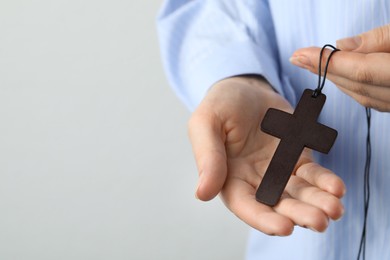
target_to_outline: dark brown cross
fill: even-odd
[[[303,93],[301,98],[293,114],[270,108],[267,112],[261,124],[262,131],[281,139],[279,144],[260,185],[256,193],[256,200],[267,205],[272,206],[276,205],[280,198],[302,152],[305,146],[323,153],[328,153],[335,141],[337,136],[337,131],[317,122],[318,117],[326,100],[326,96],[320,92],[315,98],[313,95],[313,90],[306,89]]]

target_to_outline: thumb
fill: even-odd
[[[341,39],[336,42],[339,49],[347,51],[353,51],[365,53],[378,52],[390,52],[390,24],[382,26],[361,34],[357,36],[348,38]]]
[[[189,135],[198,169],[199,173],[199,179],[197,189],[195,195],[198,199],[205,201],[211,200],[219,193],[223,186],[227,175],[227,168],[226,155],[224,143],[225,138],[222,129],[222,125],[215,115],[211,115],[208,113],[201,113],[196,111],[190,120],[189,125]]]

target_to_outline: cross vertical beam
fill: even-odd
[[[293,114],[270,108],[267,112],[261,124],[261,129],[265,132],[281,139],[279,144],[267,170],[256,193],[256,200],[267,205],[272,206],[277,204],[304,148],[307,147],[327,154],[335,142],[337,135],[337,131],[317,122],[318,117],[326,100],[326,96],[321,93],[316,97],[312,96],[314,90],[306,89],[303,94]]]

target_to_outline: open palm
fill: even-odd
[[[254,228],[265,233],[275,235],[290,235],[295,224],[318,231],[324,231],[328,225],[328,219],[339,219],[343,213],[343,207],[340,200],[346,190],[343,183],[337,175],[313,162],[309,149],[304,151],[280,201],[275,207],[270,207],[256,201],[255,196],[256,190],[261,181],[278,144],[279,140],[262,132],[259,127],[261,121],[269,107],[291,112],[292,108],[286,100],[269,88],[267,84],[255,78],[237,77],[221,81],[211,88],[207,95],[193,115],[189,124],[189,133],[199,171],[200,177],[196,195],[200,200],[210,200],[220,193],[225,205],[239,218]]]

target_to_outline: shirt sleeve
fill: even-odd
[[[209,88],[218,81],[231,76],[247,74],[258,74],[263,76],[279,93],[283,94],[279,72],[278,52],[272,20],[267,1],[261,0],[167,0],[163,5],[158,17],[158,30],[163,63],[169,82],[181,100],[192,110],[198,105]]]

